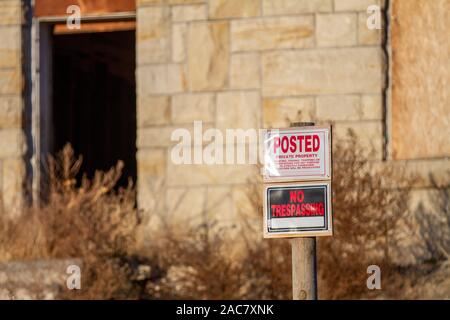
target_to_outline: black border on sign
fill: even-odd
[[[283,189],[281,190],[304,189],[316,189],[323,188],[325,192],[325,204],[324,227],[306,227],[286,228],[282,228],[272,229],[269,225],[269,223],[267,223],[267,232],[270,233],[290,232],[311,231],[324,231],[328,230],[328,196],[327,183],[322,185],[312,186],[300,186],[278,187],[271,187],[267,188],[266,192],[267,192],[266,196],[267,200],[266,207],[267,222],[271,220],[270,215],[270,197],[269,192],[274,189],[278,190]],[[301,217],[297,217],[300,219]]]

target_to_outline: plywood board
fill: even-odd
[[[391,27],[392,65],[391,135],[391,145],[392,159],[408,159],[429,158],[450,156],[450,43],[449,39],[450,21],[450,0],[435,0],[431,1],[415,0],[393,0],[392,5]]]

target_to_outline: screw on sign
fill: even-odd
[[[293,300],[317,299],[316,248],[315,236],[332,236],[331,175],[331,126],[315,127],[313,123],[295,123],[289,128],[266,130],[264,141],[264,217],[264,227],[263,234],[265,238],[274,238],[287,237],[291,238],[292,252],[292,280]]]

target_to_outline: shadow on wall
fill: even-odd
[[[424,253],[420,257],[421,260],[425,262],[437,263],[450,260],[450,186],[440,186],[433,175],[430,175],[430,180],[432,183],[433,190],[430,194],[429,202],[431,206],[427,206],[421,201],[415,210],[414,214],[418,224],[418,229],[419,235],[423,242],[423,247]]]

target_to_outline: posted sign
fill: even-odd
[[[331,138],[330,127],[313,127],[304,127],[281,129],[270,129],[265,132],[264,141],[264,178],[265,182],[280,181],[311,180],[327,180],[331,179]]]
[[[294,184],[290,183],[265,185],[264,192],[264,236],[265,238],[298,236],[300,232],[302,236],[323,236],[332,235],[331,198],[331,187],[330,182],[317,182],[311,183]]]

